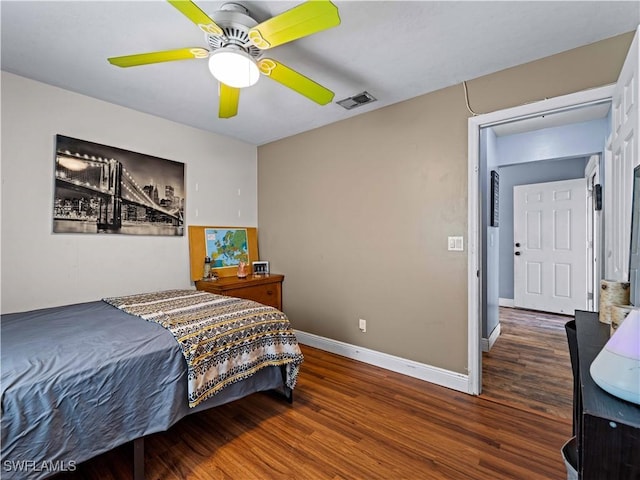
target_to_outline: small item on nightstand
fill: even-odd
[[[248,265],[246,262],[240,261],[238,265],[238,270],[237,274],[238,278],[246,278],[248,274]]]
[[[630,283],[626,282],[622,282],[605,280],[601,280],[600,301],[599,322],[607,324],[611,324],[610,307],[612,305],[628,305],[630,302]]]
[[[267,261],[255,261],[252,263],[253,275],[269,275],[269,262]]]
[[[204,264],[203,279],[207,279],[210,278],[211,274],[211,261],[210,257],[206,256],[205,259]]]
[[[612,336],[628,315],[636,308],[631,305],[609,305],[609,314],[611,322],[610,329],[610,336]]]

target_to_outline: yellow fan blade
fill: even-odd
[[[305,96],[311,100],[321,105],[325,105],[331,102],[334,97],[334,93],[326,88],[305,76],[274,60],[270,59],[263,59],[258,62],[258,66],[261,72],[265,75],[287,87]]]
[[[172,50],[130,55],[124,56],[107,58],[111,64],[121,67],[129,67],[157,63],[189,59],[203,59],[208,57],[209,53],[206,49],[197,47],[195,48],[187,48]]]
[[[232,87],[222,83],[219,83],[219,118],[230,118],[237,115],[239,100],[240,89]]]
[[[205,13],[195,4],[189,0],[166,0],[190,20],[198,26],[205,33],[213,35],[222,35],[223,33],[222,29]]]
[[[340,20],[337,7],[330,1],[324,0],[320,1],[309,1],[291,9],[264,22],[249,30],[249,38],[259,49],[267,49],[313,34],[340,24]]]

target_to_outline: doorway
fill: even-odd
[[[481,188],[479,172],[487,165],[480,166],[480,130],[484,128],[514,122],[518,120],[539,119],[554,113],[567,112],[581,107],[597,105],[611,101],[614,86],[607,86],[526,105],[483,115],[479,118],[473,116],[469,121],[469,172],[468,181],[469,203],[468,207],[469,223],[468,235],[469,241],[468,270],[469,274],[468,333],[469,370],[468,387],[469,393],[478,395],[481,391],[482,381],[480,342],[480,330],[481,324],[479,313],[482,305],[481,296],[481,286],[477,280],[483,270],[483,245],[478,241],[481,237],[480,233],[484,227],[481,216],[480,193]]]
[[[640,105],[636,96],[640,74],[640,27],[638,27],[617,80],[615,84],[478,116],[469,118],[468,167],[468,326],[468,393],[477,395],[481,392],[482,374],[480,347],[480,313],[486,304],[481,295],[481,288],[487,287],[480,284],[481,273],[485,276],[485,269],[481,270],[486,257],[483,253],[483,248],[481,232],[485,231],[481,209],[485,202],[481,202],[482,169],[487,167],[486,162],[480,162],[481,153],[480,148],[481,129],[489,126],[503,124],[520,120],[536,118],[542,119],[549,115],[607,102],[611,105],[611,134],[607,140],[604,159],[604,172],[606,176],[604,219],[604,277],[619,281],[627,281],[629,274],[629,257],[633,170],[640,162],[640,144],[637,140],[640,129]]]
[[[575,217],[575,210],[569,211],[572,203],[578,201],[582,211],[579,216],[584,223],[587,199],[585,171],[589,155],[576,157],[534,161],[503,166],[499,167],[500,183],[500,224],[496,235],[499,239],[499,257],[498,266],[488,262],[488,269],[499,268],[498,278],[499,308],[496,320],[497,325],[488,342],[482,339],[482,397],[496,400],[528,409],[565,417],[570,410],[565,407],[571,403],[571,367],[569,362],[564,324],[570,319],[565,314],[576,308],[585,310],[587,297],[585,272],[578,273],[565,258],[574,247],[581,248],[580,259],[574,262],[585,271],[586,247],[584,225],[573,236],[567,228],[566,217]],[[535,305],[523,305],[518,297],[517,278],[513,274],[522,258],[530,285],[525,290]],[[525,188],[529,216],[514,213],[514,192]],[[514,222],[528,218],[529,235],[514,234]],[[574,304],[571,297],[577,292],[576,277],[581,277],[580,294],[582,298],[579,305]],[[548,301],[557,302],[561,315],[546,313]],[[539,234],[533,232],[538,220],[544,231]],[[571,128],[592,131],[583,124]],[[546,135],[554,135],[554,129],[546,129]],[[550,256],[541,250],[552,249]],[[571,129],[563,128],[561,133],[568,133]],[[543,255],[540,261],[534,257]],[[545,213],[547,207],[553,211]],[[580,189],[577,193],[571,187]],[[607,122],[600,122],[605,127]]]

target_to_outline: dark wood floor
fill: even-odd
[[[166,432],[150,435],[145,442],[145,462],[148,480],[265,479],[341,480],[345,479],[476,479],[480,480],[521,479],[559,479],[567,477],[559,449],[571,434],[571,425],[548,417],[461,393],[308,347],[302,347],[305,358],[292,406],[270,394],[257,394],[221,407],[189,416]],[[116,480],[131,478],[132,445],[125,445],[80,465],[76,472],[57,478]]]
[[[573,317],[540,312],[501,307],[500,312],[501,333],[490,352],[483,352],[483,390],[482,397],[535,411],[545,415],[570,421],[572,417],[572,399],[573,379],[566,334],[564,324]]]

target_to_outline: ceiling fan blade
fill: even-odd
[[[166,0],[190,20],[198,26],[205,33],[213,35],[222,35],[223,33],[222,29],[204,12],[195,4],[189,0]]]
[[[261,72],[265,75],[287,87],[305,96],[311,100],[321,105],[325,105],[331,102],[334,97],[334,93],[321,85],[305,76],[274,60],[266,58],[259,61],[258,66]]]
[[[340,24],[340,19],[337,7],[330,1],[323,0],[321,1],[308,1],[268,20],[252,28],[249,32],[249,38],[259,49],[267,49],[313,34]]]
[[[191,59],[203,59],[209,56],[208,50],[197,47],[193,48],[187,48],[138,54],[107,58],[111,64],[121,67],[129,67],[164,62]]]
[[[240,89],[229,86],[220,82],[219,85],[219,118],[230,118],[237,115],[238,109]]]

